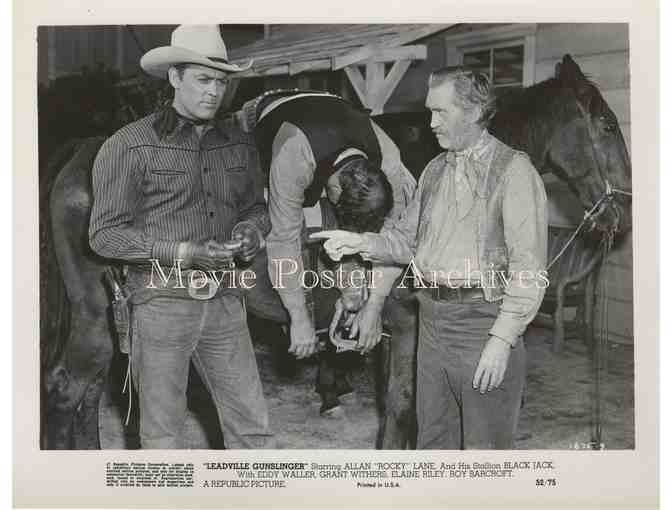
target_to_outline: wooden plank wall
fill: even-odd
[[[133,76],[142,72],[139,63],[142,54],[152,48],[169,44],[171,33],[177,25],[133,25],[134,38],[130,31],[122,27],[114,25],[104,26],[76,26],[38,27],[38,80],[45,85],[52,78],[81,72],[83,65],[94,70],[101,62],[105,67],[118,70],[122,76]],[[231,25],[224,30],[225,41],[229,49],[246,44],[263,37],[263,25],[248,26],[238,25]],[[50,58],[53,63],[53,68],[49,69]]]
[[[556,63],[567,53],[571,54],[580,67],[599,87],[605,99],[617,117],[627,145],[630,151],[630,85],[628,24],[569,24],[539,24],[536,38],[536,52],[535,81],[541,81],[553,75]],[[600,324],[605,310],[610,340],[625,343],[633,343],[632,238],[630,234],[614,249],[603,270],[602,281],[597,300],[598,315],[596,324]],[[550,220],[552,224],[569,225],[575,224],[581,219],[580,206],[565,186],[550,177],[547,182],[550,203]]]

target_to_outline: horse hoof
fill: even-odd
[[[326,418],[334,419],[341,418],[345,416],[345,412],[343,408],[339,404],[324,410],[324,404],[320,410],[320,416]]]
[[[341,382],[336,382],[336,393],[337,397],[346,397],[354,394],[354,390],[350,384],[346,381]]]
[[[340,402],[338,398],[333,394],[323,395],[322,404],[320,410],[320,416],[332,416],[334,412],[340,408]]]

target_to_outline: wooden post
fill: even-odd
[[[366,67],[366,79],[365,83],[366,97],[367,102],[366,106],[371,109],[373,114],[376,114],[379,104],[378,97],[385,80],[385,64],[382,62],[367,62]]]
[[[305,73],[298,76],[297,77],[297,88],[304,90],[310,89],[310,79]]]
[[[364,78],[361,73],[360,69],[355,65],[351,65],[344,68],[346,75],[350,81],[355,91],[363,105],[368,108],[367,98],[366,93],[366,87]]]
[[[389,73],[385,77],[385,62],[369,61],[366,64],[366,77],[364,78],[357,65],[350,65],[344,68],[346,74],[352,83],[353,87],[364,107],[370,109],[373,115],[382,114],[386,103],[410,66],[412,60],[396,60]]]

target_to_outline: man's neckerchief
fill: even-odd
[[[174,133],[178,129],[186,127],[192,127],[210,125],[217,128],[223,120],[217,116],[215,118],[206,120],[196,119],[190,119],[178,113],[172,105],[169,104],[162,107],[158,110],[158,114],[152,125],[160,140]]]

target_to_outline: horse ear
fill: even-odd
[[[578,65],[569,54],[565,54],[561,63],[556,64],[555,73],[556,78],[560,80],[564,85],[571,86],[577,82],[588,81]]]
[[[568,53],[563,56],[562,62],[556,64],[555,73],[556,77],[564,87],[572,88],[578,97],[584,97],[590,93],[590,83],[578,65]]]

